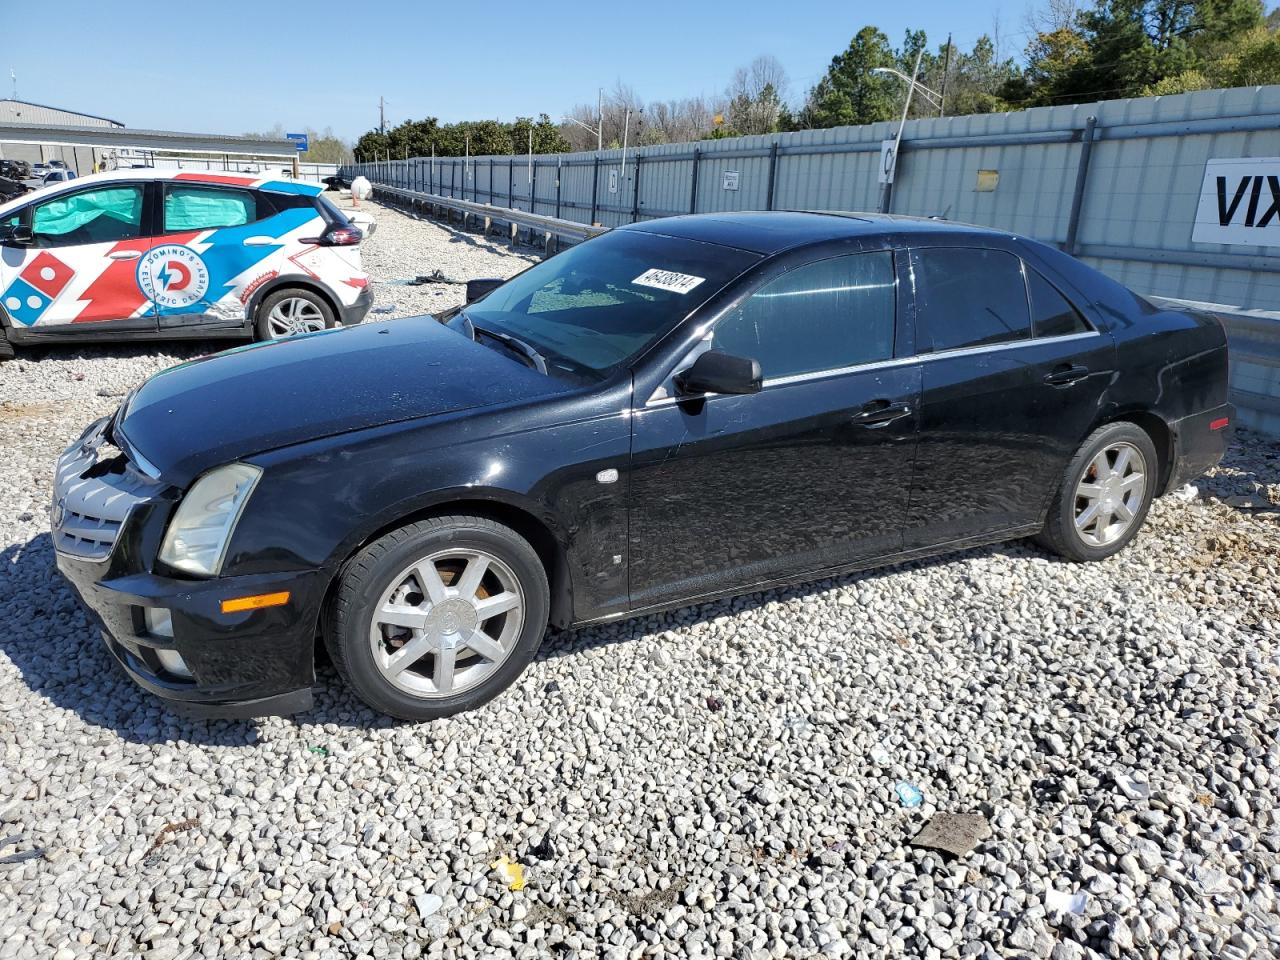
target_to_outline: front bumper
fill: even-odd
[[[365,318],[373,304],[373,297],[371,288],[367,286],[362,289],[355,302],[351,306],[340,305],[340,320],[343,326],[351,326],[360,324]]]
[[[92,427],[60,457],[55,475],[52,532],[57,565],[99,626],[108,649],[137,684],[186,713],[207,716],[247,717],[289,713],[309,708],[314,677],[314,639],[328,578],[319,570],[195,580],[165,575],[153,566],[177,494],[135,470],[122,452],[113,456],[105,419]],[[220,609],[224,600],[288,590],[290,597],[286,605],[226,614]],[[168,611],[170,628],[160,627],[166,618],[146,615],[157,610]],[[173,653],[180,657],[184,670],[175,671]]]
[[[314,678],[314,639],[325,583],[320,571],[191,581],[150,574],[100,569],[102,565],[57,554],[58,570],[66,577],[100,628],[107,648],[136,683],[187,715],[230,717],[283,715],[310,708]],[[221,613],[221,601],[234,597],[277,592],[288,589],[291,598],[285,606],[227,614]],[[148,630],[146,610],[163,609],[169,612],[172,636],[160,636]],[[176,651],[191,675],[187,678],[171,671],[161,660],[161,651]]]
[[[1173,422],[1170,427],[1173,436],[1174,456],[1168,480],[1162,492],[1167,493],[1202,475],[1221,461],[1231,438],[1236,409],[1230,404],[1223,405]]]

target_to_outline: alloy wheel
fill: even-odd
[[[1074,521],[1076,532],[1086,544],[1097,547],[1106,546],[1122,538],[1133,524],[1142,506],[1147,482],[1147,470],[1144,456],[1136,446],[1127,442],[1117,442],[1106,447],[1095,455],[1083,473],[1075,491]]]
[[[273,307],[268,315],[268,331],[273,340],[318,331],[325,329],[325,319],[319,308],[309,300],[298,297],[290,297],[282,300]]]
[[[497,557],[481,550],[449,549],[414,562],[395,576],[374,609],[369,635],[376,666],[388,682],[412,696],[430,699],[453,696],[482,682],[502,665],[515,647],[524,625],[525,599],[521,585],[509,566]]]

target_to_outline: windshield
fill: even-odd
[[[601,378],[657,340],[694,309],[759,259],[755,254],[723,246],[626,230],[608,233],[574,247],[527,270],[465,310],[476,327],[519,338],[546,358],[548,368]]]

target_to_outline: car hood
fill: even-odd
[[[117,443],[150,464],[165,482],[184,487],[207,469],[272,449],[357,430],[470,409],[529,400],[570,390],[570,385],[535,372],[519,361],[468,339],[426,316],[329,331],[234,349],[169,368],[148,379],[126,403],[114,427]]]

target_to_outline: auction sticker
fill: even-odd
[[[687,294],[703,282],[705,278],[689,275],[667,270],[652,268],[633,280],[634,284],[650,287],[680,294]]]

